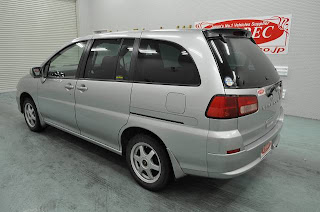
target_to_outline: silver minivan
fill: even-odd
[[[29,74],[21,79],[17,86],[17,102],[20,110],[24,115],[28,127],[33,131],[41,131],[47,125],[55,127],[103,147],[125,157],[133,178],[143,187],[150,190],[158,190],[166,186],[171,179],[179,178],[185,175],[193,175],[216,178],[229,178],[237,176],[251,169],[264,159],[267,154],[278,145],[284,116],[281,105],[282,83],[277,72],[271,62],[255,43],[250,32],[242,29],[221,29],[204,30],[163,30],[102,33],[75,39],[47,59],[41,66],[32,68]]]

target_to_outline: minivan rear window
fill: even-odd
[[[255,88],[262,87],[276,83],[280,80],[279,76],[275,68],[271,62],[265,54],[260,49],[257,45],[253,43],[250,39],[246,38],[225,38],[223,39],[217,39],[209,40],[209,44],[211,47],[214,54],[219,67],[221,78],[226,88],[238,88],[242,89],[249,88]]]

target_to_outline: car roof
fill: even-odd
[[[121,31],[113,32],[95,31],[98,32],[93,34],[80,37],[76,38],[71,42],[76,42],[84,40],[95,39],[101,38],[116,37],[140,37],[141,33],[156,32],[169,33],[167,34],[179,32],[190,33],[197,31],[198,32],[203,30],[201,29],[159,29],[157,30],[139,30]]]
[[[239,36],[250,37],[252,36],[250,31],[244,29],[230,28],[217,28],[215,29],[168,29],[146,30],[137,30],[125,31],[109,32],[105,32],[105,30],[95,31],[98,33],[77,38],[72,41],[72,43],[81,41],[86,40],[94,39],[109,38],[126,38],[124,37],[133,38],[140,38],[142,33],[145,34],[155,34],[168,35],[190,33],[196,34],[200,32],[204,32],[207,37],[211,37],[218,36],[222,34],[226,35],[230,35],[234,33],[235,32],[240,32],[245,34]]]

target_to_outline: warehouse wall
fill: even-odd
[[[320,1],[316,0],[305,2],[297,0],[259,0],[261,1],[251,0],[242,1],[236,0],[223,1],[205,0],[174,0],[164,0],[160,1],[150,0],[137,0],[133,1],[117,0],[90,0],[90,5],[88,0],[78,0],[77,4],[80,9],[78,14],[79,30],[80,35],[90,34],[95,30],[106,29],[115,31],[118,30],[130,30],[135,28],[158,29],[162,26],[164,28],[176,28],[177,25],[187,25],[192,24],[196,21],[209,20],[215,20],[273,15],[292,14],[292,23],[289,47],[289,51],[287,55],[271,55],[269,56],[275,66],[289,66],[288,76],[283,78],[285,89],[287,90],[283,105],[285,109],[286,114],[316,119],[320,119],[320,44],[319,40],[320,28],[318,27],[320,20]]]
[[[77,36],[76,15],[76,0],[71,0],[0,0],[0,93],[6,91],[15,90],[18,82],[21,77],[29,73],[31,67],[38,66],[46,59],[64,44]]]

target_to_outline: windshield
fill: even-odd
[[[260,49],[260,48],[249,39],[245,38],[225,38],[224,40],[218,39],[208,41],[211,46],[218,64],[222,81],[223,81],[226,88],[254,88],[263,87],[268,85],[273,84],[279,81],[279,76],[275,68],[271,62],[268,58]]]

